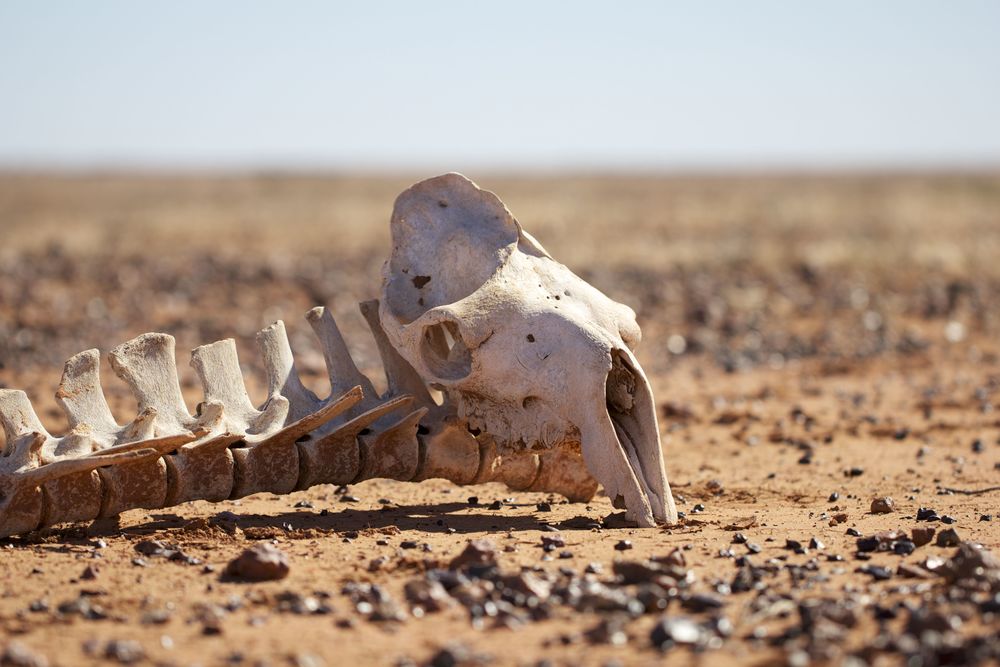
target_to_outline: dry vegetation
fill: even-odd
[[[320,487],[289,497],[257,497],[215,505],[199,503],[162,513],[131,512],[116,526],[73,527],[4,542],[0,587],[0,634],[31,655],[62,666],[134,659],[137,664],[390,664],[490,660],[495,664],[634,664],[697,661],[766,664],[815,660],[902,663],[907,655],[924,665],[997,660],[1000,572],[988,564],[964,579],[954,572],[979,554],[972,551],[933,572],[936,559],[951,559],[957,547],[932,543],[902,555],[913,528],[955,529],[959,540],[1000,550],[1000,490],[965,496],[942,489],[986,490],[1000,479],[1000,174],[710,177],[508,177],[468,174],[496,193],[551,253],[601,289],[636,308],[645,337],[639,356],[659,393],[668,469],[687,519],[678,528],[644,531],[616,527],[606,498],[581,506],[492,486],[464,490],[441,483],[368,482],[346,491]],[[62,418],[52,398],[63,359],[89,346],[105,350],[145,330],[174,333],[180,350],[223,337],[237,337],[255,399],[253,332],[276,318],[284,319],[311,381],[322,391],[322,360],[300,316],[316,303],[331,306],[364,370],[377,373],[376,355],[354,304],[376,296],[393,197],[416,177],[54,175],[0,175],[0,385],[24,388],[56,431]],[[474,538],[494,541],[501,571],[465,582],[479,606],[453,591],[444,610],[415,615],[403,587],[434,576]],[[220,580],[219,572],[245,545],[271,539],[290,556],[291,574],[283,581],[250,585]],[[538,608],[527,609],[501,597],[523,567],[547,590]],[[692,624],[659,630],[694,639],[660,653],[649,638],[663,614]],[[177,545],[188,560],[149,557],[136,566],[136,544],[151,538]],[[614,578],[631,563],[668,555],[682,549],[636,584]],[[589,579],[603,584],[608,600],[588,605],[572,594]],[[123,419],[132,408],[124,388],[107,372],[106,384]],[[395,603],[395,611],[375,600],[355,583],[376,583]],[[933,508],[956,523],[917,521],[919,507]],[[893,513],[871,514],[873,497],[894,497]],[[566,544],[550,552],[539,547],[553,526]],[[882,533],[869,554],[849,528],[862,538]],[[193,374],[182,368],[185,389],[196,400]],[[641,614],[627,600],[654,600]],[[601,573],[584,575],[591,561],[602,565]],[[95,578],[80,578],[94,564]]]

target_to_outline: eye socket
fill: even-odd
[[[421,341],[420,350],[423,361],[436,378],[447,381],[456,381],[465,378],[471,371],[472,360],[470,351],[462,340],[457,323],[449,320],[425,327]]]

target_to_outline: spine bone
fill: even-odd
[[[268,399],[260,409],[254,408],[244,385],[234,341],[228,339],[194,349],[191,362],[203,386],[204,400],[192,417],[181,395],[174,354],[175,340],[167,334],[144,334],[114,349],[109,355],[112,369],[131,388],[140,409],[134,421],[122,427],[115,421],[101,388],[98,351],[92,349],[75,356],[66,363],[56,399],[67,415],[71,431],[59,438],[47,433],[23,391],[0,389],[0,421],[6,437],[0,461],[0,538],[60,524],[114,516],[130,509],[160,509],[195,500],[216,502],[262,492],[284,494],[322,484],[351,484],[378,477],[410,482],[440,477],[461,485],[500,480],[515,490],[537,490],[560,493],[575,500],[589,499],[597,488],[578,455],[567,457],[555,449],[502,454],[488,433],[475,435],[445,406],[437,405],[415,371],[389,344],[379,324],[377,302],[366,302],[360,307],[372,330],[385,368],[389,389],[381,397],[356,366],[331,315],[321,307],[306,315],[321,343],[331,382],[331,396],[321,400],[301,383],[283,323],[275,322],[256,335],[267,379]]]

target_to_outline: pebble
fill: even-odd
[[[921,507],[917,509],[916,520],[919,521],[936,521],[940,520],[940,519],[935,510],[928,508]]]
[[[496,546],[492,541],[485,539],[478,539],[474,540],[470,540],[463,551],[452,560],[449,565],[449,569],[454,570],[458,570],[467,568],[471,566],[496,566],[497,562],[497,551]]]
[[[260,542],[245,550],[228,564],[224,574],[232,577],[254,581],[278,580],[287,576],[290,571],[290,566],[286,555],[272,544],[265,542]]]
[[[11,641],[7,645],[2,653],[0,653],[0,664],[4,667],[49,667],[49,662],[46,657],[33,651],[25,645],[17,641]]]
[[[912,529],[911,534],[913,543],[918,547],[923,546],[930,543],[934,537],[937,528],[930,527],[916,527]]]
[[[624,630],[629,616],[621,614],[614,614],[601,619],[595,626],[585,632],[584,635],[591,643],[598,644],[607,644],[615,646],[624,646],[628,641],[628,637]]]
[[[141,645],[137,641],[131,640],[111,640],[106,644],[104,652],[104,657],[123,664],[133,664],[145,659],[145,651]]]
[[[887,568],[879,566],[869,565],[859,568],[857,571],[870,576],[877,581],[887,580],[892,578],[892,571]]]
[[[670,649],[676,644],[685,645],[693,645],[699,643],[702,637],[702,630],[695,622],[688,618],[680,616],[661,618],[654,626],[650,634],[650,639],[653,646],[663,651]]]
[[[633,548],[631,541],[627,540],[621,540],[614,545],[614,549],[617,551],[622,551],[629,550]]]
[[[916,547],[916,544],[912,541],[903,539],[893,542],[892,547],[894,553],[898,555],[908,555],[912,554]]]
[[[956,530],[951,528],[943,530],[937,534],[936,543],[935,541],[936,546],[943,547],[957,546],[962,542]]]
[[[895,511],[895,503],[893,499],[887,496],[888,497],[879,497],[872,500],[871,505],[871,513],[876,514],[883,514],[890,513]]]

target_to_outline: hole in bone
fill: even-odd
[[[633,408],[636,385],[636,378],[632,371],[623,363],[620,355],[616,353],[613,356],[613,364],[606,381],[606,397],[608,405],[612,410],[624,413],[630,412]]]
[[[447,208],[449,204],[446,200],[439,200],[438,202],[438,206],[442,208]]]
[[[529,409],[541,401],[538,398],[533,396],[528,396],[523,399],[521,403],[523,409]]]
[[[429,433],[430,433],[430,429],[424,425],[422,424],[418,424],[417,431],[418,435],[425,435]]]
[[[526,336],[526,340],[529,342],[535,342],[535,336],[534,338],[533,334],[529,334]]]
[[[420,351],[424,361],[428,368],[435,377],[444,380],[458,380],[467,376],[471,371],[471,354],[460,337],[457,323],[450,321],[447,321],[428,326],[424,331],[424,335],[421,342]]]
[[[432,278],[428,276],[419,275],[412,278],[412,282],[417,289],[422,289],[426,284],[430,282]]]

